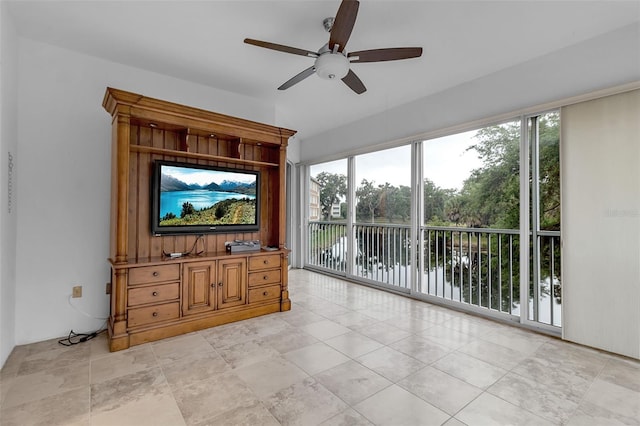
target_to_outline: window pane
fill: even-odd
[[[424,191],[423,196],[424,224],[423,271],[421,289],[423,293],[516,315],[519,315],[519,190],[520,121],[514,121],[423,142]]]
[[[553,112],[539,116],[539,191],[540,213],[540,230],[560,231],[560,171],[559,148],[559,113]]]
[[[311,265],[327,268],[335,272],[345,273],[347,257],[346,219],[347,159],[310,166],[309,196],[309,222],[308,235],[309,241],[307,262]]]
[[[345,220],[346,216],[347,165],[347,159],[341,159],[336,161],[318,164],[310,167],[311,182],[309,186],[310,190],[309,221],[320,220],[330,221],[333,220]]]
[[[355,156],[356,180],[356,222],[371,223],[410,223],[411,179],[411,147],[407,145],[401,147]]]

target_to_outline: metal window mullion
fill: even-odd
[[[532,246],[533,274],[532,278],[534,294],[533,295],[533,320],[537,322],[539,319],[540,278],[540,243],[538,234],[539,228],[539,121],[537,116],[530,118],[532,125],[533,138],[530,150],[531,154],[531,216]]]
[[[554,325],[554,271],[555,267],[554,256],[554,237],[548,237],[550,240],[550,283],[550,292],[549,296],[550,304],[550,325]]]
[[[355,157],[352,156],[347,158],[347,193],[346,197],[347,207],[346,235],[347,241],[346,245],[347,255],[345,270],[346,275],[353,275],[358,272],[354,271],[354,266],[357,268],[356,262],[357,250],[355,222],[355,178],[356,166]]]
[[[498,246],[497,250],[498,254],[498,282],[498,308],[499,312],[503,312],[502,305],[502,234],[497,234],[498,242]]]

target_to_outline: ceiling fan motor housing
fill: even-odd
[[[335,53],[327,52],[320,55],[315,61],[315,70],[318,76],[324,79],[331,80],[344,78],[349,71],[349,59],[341,53]]]

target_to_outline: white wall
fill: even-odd
[[[562,189],[562,213],[563,335],[566,339],[640,359],[640,90],[569,106],[562,109]]]
[[[65,335],[72,329],[79,332],[98,329],[104,322],[84,317],[69,306],[68,297],[74,285],[83,285],[83,297],[72,301],[82,310],[99,317],[108,316],[108,297],[105,293],[105,285],[109,278],[108,256],[109,230],[111,118],[101,105],[105,90],[109,86],[161,99],[266,123],[274,124],[275,108],[257,100],[110,62],[26,39],[19,38],[18,156],[20,160],[20,215],[17,222],[17,247],[16,344],[24,344]]]
[[[17,123],[18,67],[17,35],[14,27],[5,10],[6,4],[0,1],[0,184],[0,336],[0,367],[4,364],[15,344],[15,304],[16,282],[16,254],[15,250],[17,219],[17,200],[16,196],[17,184],[17,144],[18,134]],[[11,194],[9,194],[9,181],[10,167],[11,171]]]
[[[556,100],[626,83],[640,79],[640,24],[634,24],[621,29],[470,82],[413,102],[332,130],[316,136],[304,139],[301,146],[301,161],[310,162],[340,158],[343,153],[410,137]]]

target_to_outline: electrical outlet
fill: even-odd
[[[107,282],[109,283],[106,283],[106,294],[111,294],[112,289],[112,285],[111,282]]]
[[[78,298],[82,297],[82,286],[75,286],[73,287],[72,296],[74,298]]]

